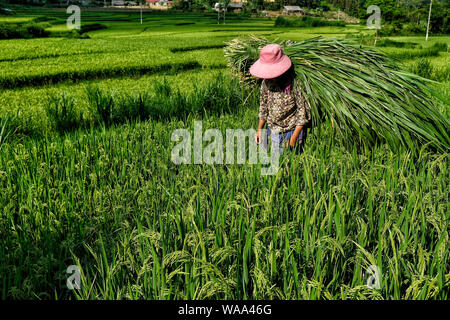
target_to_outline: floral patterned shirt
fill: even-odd
[[[258,116],[260,120],[266,120],[269,128],[275,132],[287,132],[293,130],[296,126],[305,125],[311,120],[311,108],[301,92],[299,86],[292,85],[292,90],[282,89],[263,79],[261,86],[260,101],[260,108]]]

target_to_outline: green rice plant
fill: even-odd
[[[85,120],[108,127],[113,124],[120,124],[132,120],[146,120],[150,118],[160,120],[175,118],[183,119],[190,115],[230,113],[253,104],[257,100],[256,93],[241,87],[237,80],[229,76],[218,74],[210,81],[202,85],[194,84],[194,90],[189,94],[184,94],[177,88],[170,84],[166,77],[154,82],[150,90],[151,94],[147,92],[125,93],[120,94],[115,90],[107,90],[95,85],[89,85],[85,87],[85,96],[89,106],[90,113],[94,117]],[[57,96],[51,96],[50,101],[46,107],[47,114],[58,132],[63,133],[77,127],[80,121],[75,114],[74,107],[75,98],[64,92]],[[73,118],[73,123],[69,121]]]
[[[278,41],[283,47],[284,51],[291,59],[295,67],[296,83],[300,87],[312,109],[314,125],[319,125],[325,118],[345,141],[356,142],[362,139],[373,143],[380,137],[393,149],[397,149],[401,144],[415,149],[415,139],[430,144],[435,148],[446,152],[450,146],[448,131],[450,121],[439,110],[433,98],[433,90],[428,86],[425,79],[403,71],[391,60],[381,53],[365,48],[359,48],[349,41],[332,39],[313,38],[299,42]],[[248,69],[258,58],[260,49],[271,41],[264,38],[254,36],[250,38],[238,38],[228,43],[225,52],[229,66],[242,80],[250,79]]]
[[[79,32],[80,33],[82,34],[85,33],[98,30],[107,29],[107,26],[103,24],[99,23],[95,23],[91,24],[82,24],[80,29]]]
[[[97,116],[96,121],[107,126],[111,125],[113,121],[113,111],[115,103],[116,102],[113,95],[107,93],[103,91],[97,86],[86,86],[86,93],[90,106],[93,111]]]
[[[345,149],[333,138],[331,128],[310,136],[302,154],[284,154],[277,176],[260,176],[260,166],[242,165],[213,166],[209,165],[178,166],[169,161],[171,147],[167,145],[173,129],[183,127],[192,130],[192,119],[178,119],[134,123],[47,139],[29,139],[16,146],[6,144],[0,151],[0,176],[0,204],[6,209],[0,216],[2,246],[0,250],[1,298],[94,299],[411,299],[447,299],[450,285],[447,195],[448,155],[431,152],[423,145],[414,156],[410,150],[390,151],[386,145],[378,145],[358,151],[356,147]],[[256,101],[252,108],[219,117],[211,115],[204,122],[205,130],[220,123],[236,128],[254,124]],[[82,290],[69,291],[65,287],[65,269],[72,264],[78,265],[82,272]],[[381,289],[375,290],[366,287],[369,265],[377,265],[381,272]]]
[[[389,56],[394,58],[397,59],[412,59],[424,57],[434,57],[439,56],[440,49],[437,47],[429,47],[424,49],[416,50],[407,50],[399,52],[389,54]]]
[[[173,53],[198,50],[212,49],[223,48],[224,46],[224,44],[217,44],[215,45],[202,45],[186,47],[182,47],[178,48],[178,47],[172,48],[169,50]]]
[[[432,46],[418,50],[408,50],[392,53],[388,55],[390,56],[397,59],[411,59],[423,57],[438,57],[440,52],[446,52],[447,50],[447,43],[437,42],[432,45]]]
[[[26,24],[23,26],[26,31],[31,37],[36,38],[42,38],[47,37],[49,36],[49,32],[45,30],[49,25],[47,24],[43,24],[29,23],[31,24]]]
[[[0,148],[0,299],[87,299],[91,300],[120,299],[413,299],[448,300],[450,291],[448,183],[448,152],[435,152],[422,143],[415,150],[401,146],[393,152],[385,143],[369,144],[366,139],[347,147],[336,137],[332,126],[312,127],[302,151],[285,153],[275,176],[260,176],[261,165],[240,164],[216,165],[176,165],[171,162],[172,132],[183,127],[193,134],[193,120],[202,120],[203,130],[217,128],[225,135],[227,129],[254,128],[259,101],[259,88],[245,86],[223,69],[194,70],[176,75],[166,68],[161,74],[138,77],[141,73],[122,73],[125,78],[107,79],[109,70],[118,67],[158,65],[194,61],[206,66],[223,64],[223,56],[215,49],[171,53],[169,49],[217,44],[249,28],[268,30],[274,22],[244,21],[209,35],[203,28],[215,31],[214,16],[154,12],[144,22],[150,27],[143,31],[136,14],[85,12],[84,18],[107,25],[108,29],[97,31],[98,39],[55,39],[9,40],[1,43],[2,79],[68,72],[94,70],[97,76],[106,68],[105,78],[90,83],[101,95],[89,101],[83,76],[77,79],[83,82],[6,90],[0,93],[1,119],[21,109],[24,114],[7,125],[11,129],[47,131],[44,96],[49,92],[69,92],[66,99],[76,101],[75,110],[93,125],[87,130],[77,130],[65,135],[24,136],[18,141],[11,136]],[[75,264],[81,269],[81,290],[68,290],[66,268]],[[366,285],[371,264],[380,268],[381,289],[371,289]],[[431,60],[434,78],[439,70],[445,72],[445,53]],[[113,102],[101,104],[111,125],[95,127],[104,123],[96,107],[96,100]],[[285,37],[309,38],[309,31],[303,28],[301,33],[291,29]],[[442,96],[448,96],[448,84],[433,83]],[[186,22],[189,16],[196,25],[185,25],[182,31],[173,24]],[[65,11],[53,11],[47,14],[65,20]],[[448,115],[448,103],[439,107]],[[153,47],[156,54],[144,53]],[[309,56],[317,52],[308,48]]]
[[[53,95],[49,96],[48,102],[47,106],[45,110],[47,116],[57,132],[64,133],[75,129],[79,127],[81,122],[80,116],[76,110],[76,103],[66,92],[62,92],[58,95]]]
[[[149,112],[150,101],[149,100],[149,95],[145,93],[138,93],[130,96],[125,99],[122,99],[119,110],[116,115],[117,118],[122,119],[139,120],[143,120],[148,119],[150,115]]]
[[[11,133],[11,129],[9,127],[9,117],[3,117],[5,118],[0,118],[0,149],[2,146],[2,144],[4,144],[6,140],[7,140]]]
[[[438,42],[440,41],[436,42],[435,42],[432,47],[436,48],[441,52],[446,52],[448,51],[448,47],[447,43],[443,42]]]
[[[150,64],[148,65],[135,62],[131,65],[117,65],[103,68],[89,68],[78,70],[61,70],[50,74],[46,73],[41,73],[35,74],[10,76],[2,78],[0,76],[0,87],[5,88],[15,88],[29,86],[36,86],[46,84],[55,84],[61,82],[75,82],[85,80],[108,78],[114,77],[131,76],[164,72],[169,74],[172,73],[176,73],[182,70],[189,70],[202,67],[197,61],[185,61],[185,62],[166,64]]]
[[[34,23],[20,24],[14,24],[0,23],[0,39],[6,39],[29,38],[39,38],[48,37],[49,32],[45,30],[46,27],[47,26],[41,23],[39,24]]]
[[[177,35],[169,36],[156,33],[150,37],[134,36],[123,38],[108,38],[108,40],[92,39],[64,39],[64,40],[52,38],[42,39],[33,39],[32,43],[21,39],[16,39],[3,43],[0,55],[0,63],[3,71],[0,77],[0,87],[5,88],[16,88],[28,86],[39,86],[64,82],[74,83],[85,80],[139,76],[155,73],[175,74],[185,70],[214,67],[218,65],[224,66],[221,50],[198,50],[194,51],[181,49],[187,47],[195,47],[199,36],[206,35],[201,44],[201,46],[223,46],[223,39],[219,39],[205,32],[197,36],[189,34],[185,36]],[[169,51],[175,48],[183,50],[176,53]],[[28,59],[35,60],[32,64]],[[123,52],[130,53],[124,56]]]
[[[429,59],[422,58],[412,64],[409,68],[410,72],[414,73],[422,77],[442,82],[448,81],[450,78],[450,66],[445,66],[433,65]]]
[[[406,48],[413,49],[417,47],[418,45],[418,43],[413,42],[399,41],[391,40],[393,39],[385,38],[387,39],[382,39],[378,41],[376,45],[379,47],[387,47]]]
[[[448,65],[440,68],[436,67],[432,68],[434,69],[433,79],[437,81],[444,82],[449,82],[450,80],[450,66]]]
[[[35,18],[34,17],[32,21],[35,23],[46,22],[53,22],[58,19],[55,17],[43,16],[39,16]]]
[[[248,97],[253,93],[246,88],[242,88],[239,82],[227,76],[220,74],[218,74],[212,81],[201,87],[195,86],[194,93],[191,104],[197,108],[201,108],[201,111],[217,113],[227,112],[231,112],[237,108],[244,106]]]
[[[421,58],[423,59],[418,60],[410,69],[411,72],[428,79],[432,78],[433,71],[433,67],[428,59]]]
[[[156,96],[160,98],[166,99],[169,98],[172,93],[172,89],[173,90],[170,84],[167,79],[167,78],[164,77],[161,81],[156,82],[153,86],[153,91]]]

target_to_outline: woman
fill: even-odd
[[[256,143],[260,144],[262,140],[262,130],[267,121],[268,132],[268,136],[271,136],[272,141],[277,141],[281,147],[279,151],[283,153],[283,146],[289,149],[302,144],[303,142],[305,127],[311,119],[311,110],[309,105],[300,91],[300,87],[294,85],[295,72],[291,61],[288,56],[284,54],[280,46],[276,44],[270,44],[262,48],[259,59],[250,67],[250,73],[254,76],[263,79],[261,87],[259,118],[259,122],[255,139]]]

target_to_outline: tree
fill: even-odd
[[[427,27],[426,34],[426,40],[428,40],[429,29],[430,23],[431,14],[432,6],[432,0],[430,1],[430,5],[428,17]]]
[[[434,0],[432,5],[430,21],[430,33],[443,33],[447,34],[450,33],[450,25],[449,27],[450,21],[450,2],[448,1],[443,2]]]
[[[249,10],[259,10],[263,9],[264,5],[264,1],[262,0],[247,0],[247,6]]]
[[[228,7],[231,2],[231,0],[223,0],[219,2],[222,6],[223,4],[224,12],[224,25],[226,22],[225,23],[226,12]]]

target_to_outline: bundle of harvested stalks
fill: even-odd
[[[224,50],[228,63],[234,74],[244,81],[256,86],[257,81],[249,75],[249,68],[259,57],[260,49],[270,43],[279,43],[284,51],[291,59],[295,67],[296,77],[295,85],[300,87],[311,107],[313,116],[313,125],[318,125],[328,119],[341,136],[351,142],[362,139],[373,142],[381,137],[394,150],[403,145],[414,147],[414,141],[420,141],[442,151],[448,151],[450,146],[448,130],[450,120],[440,112],[433,96],[433,91],[428,85],[429,80],[401,70],[395,62],[379,52],[356,45],[349,40],[314,38],[299,42],[283,41],[270,41],[262,37],[252,36],[248,38],[237,38],[228,43]]]

